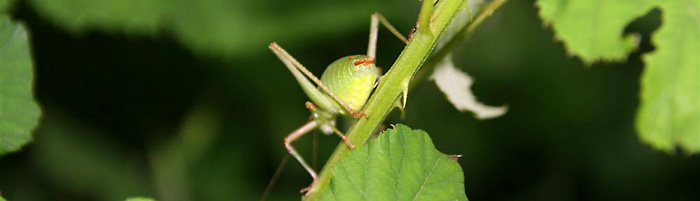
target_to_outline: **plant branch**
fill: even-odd
[[[453,19],[464,7],[466,1],[462,0],[442,0],[433,8],[433,0],[424,0],[419,17],[417,30],[410,42],[402,52],[388,72],[384,75],[380,84],[369,100],[364,111],[369,117],[359,119],[349,130],[347,135],[352,144],[359,146],[363,146],[393,108],[397,99],[401,93],[406,93],[407,88],[410,81],[436,45],[439,37],[451,23]],[[329,185],[334,167],[340,159],[344,158],[350,151],[344,143],[340,143],[337,147],[320,173],[316,184],[309,190],[304,198],[306,200],[317,200],[319,197]]]
[[[460,44],[469,38],[476,28],[506,2],[508,0],[494,0],[491,2],[481,10],[475,19],[465,26],[446,43],[441,49],[437,50],[435,54],[429,58],[427,62],[423,65],[422,70],[418,73],[410,84],[410,89],[412,89],[424,80],[428,76],[434,71],[435,65],[456,48],[458,44]]]

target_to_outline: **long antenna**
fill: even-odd
[[[266,199],[269,195],[272,189],[276,183],[281,173],[284,168],[285,167],[290,155],[289,154],[285,154],[284,158],[283,158],[273,176],[268,184],[268,185],[261,198],[260,201],[265,201]]]

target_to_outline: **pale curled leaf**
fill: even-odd
[[[485,0],[471,0],[467,2],[467,3],[465,8],[460,11],[454,18],[449,27],[448,26],[439,41],[435,49],[442,49],[444,45],[445,45],[454,37],[464,37],[464,35],[457,36],[458,33],[467,26],[468,26],[474,16],[472,15],[479,13],[483,6]]]
[[[452,60],[451,55],[447,55],[442,61],[438,63],[435,70],[429,79],[434,80],[439,89],[444,93],[456,109],[462,112],[467,111],[473,112],[478,119],[487,119],[499,117],[506,113],[508,109],[507,106],[489,106],[477,101],[470,88],[474,82],[470,76],[456,68]]]
[[[333,170],[333,174],[329,188],[322,192],[321,200],[378,200],[415,201],[424,200],[428,201],[453,200],[467,200],[464,188],[464,177],[460,165],[448,156],[436,150],[428,134],[420,130],[413,130],[406,126],[399,124],[379,135],[377,139],[370,140],[368,144],[350,152],[346,158],[340,160]]]
[[[482,5],[483,7],[485,3],[484,1],[486,0],[469,0],[468,3],[468,9],[469,9],[471,13],[479,13],[477,12],[481,11]]]
[[[471,13],[474,13],[472,7],[468,7],[461,10],[455,17],[448,28],[447,27],[445,31],[440,39],[437,44],[436,49],[441,49],[445,45],[454,37],[462,37],[460,36],[456,36],[464,27],[468,25],[471,20]]]
[[[32,89],[33,71],[33,67],[28,40],[28,35],[23,25],[11,21],[8,15],[0,15],[0,155],[10,152],[16,151],[31,140],[31,132],[38,123],[39,117],[41,112],[38,105],[34,100]]]

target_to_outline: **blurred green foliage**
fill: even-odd
[[[27,32],[24,26],[16,22],[11,21],[8,15],[2,13],[3,8],[0,6],[0,157],[6,153],[16,151],[31,140],[31,131],[37,126],[39,117],[41,112],[39,106],[35,101],[32,93],[33,69],[29,46],[29,40]]]
[[[155,201],[154,199],[142,197],[134,197],[126,199],[126,201]]]
[[[90,1],[51,1],[31,0],[18,2],[12,11],[14,19],[23,21],[32,35],[31,46],[35,60],[35,94],[45,113],[34,135],[36,140],[22,151],[0,157],[0,193],[9,200],[121,200],[137,195],[166,200],[254,200],[259,198],[282,157],[286,154],[281,141],[284,136],[307,120],[308,113],[303,105],[306,98],[291,76],[267,48],[268,42],[277,41],[318,76],[330,62],[340,57],[365,51],[370,13],[380,10],[404,35],[414,26],[419,3],[403,1],[269,1],[226,1],[221,7],[214,1],[189,1],[176,5],[162,1],[117,1],[126,3],[106,6]],[[465,155],[458,161],[464,170],[466,195],[473,200],[697,200],[700,196],[700,157],[696,155],[668,155],[638,141],[634,126],[643,65],[641,55],[654,49],[649,37],[660,26],[661,10],[655,10],[625,27],[625,33],[640,33],[640,47],[629,56],[626,63],[608,63],[585,66],[579,59],[568,56],[562,44],[555,41],[551,29],[542,26],[533,0],[509,2],[479,28],[469,41],[454,53],[457,63],[476,80],[473,89],[482,101],[491,105],[509,104],[510,111],[502,118],[477,122],[471,114],[456,112],[433,83],[424,82],[409,95],[405,120],[395,114],[390,116],[386,124],[400,122],[429,132],[441,152]],[[282,174],[269,200],[298,200],[300,189],[309,184],[310,178],[300,165],[291,162]],[[380,31],[378,66],[389,67],[404,46],[385,31]],[[317,164],[322,164],[338,142],[338,138],[320,136]],[[312,135],[296,144],[304,155],[311,156]],[[61,8],[83,4],[96,7],[73,7],[69,13]],[[138,20],[147,15],[155,17],[151,22]],[[157,9],[147,9],[146,5],[156,5]]]
[[[156,35],[165,30],[193,49],[218,56],[227,56],[233,54],[245,54],[249,56],[256,54],[254,50],[263,47],[273,39],[287,39],[292,41],[332,34],[341,34],[351,28],[364,25],[369,16],[355,14],[360,13],[372,13],[375,8],[399,5],[398,1],[390,2],[366,1],[351,3],[343,1],[314,1],[306,0],[289,2],[269,0],[247,1],[212,0],[182,1],[175,2],[167,0],[113,0],[105,1],[83,0],[54,1],[50,0],[29,0],[30,4],[34,6],[40,14],[76,34],[80,34],[96,29],[142,35]],[[309,28],[324,27],[310,32]]]

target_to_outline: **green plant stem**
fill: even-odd
[[[426,62],[410,84],[410,89],[414,88],[433,72],[435,65],[456,48],[458,44],[460,44],[469,38],[478,26],[495,12],[499,8],[508,0],[494,0],[491,2],[480,11],[476,18],[472,21],[466,26],[465,26],[446,43],[441,49],[437,50],[435,54],[429,58],[427,62]]]
[[[393,108],[397,99],[401,93],[407,90],[408,84],[437,43],[439,37],[451,23],[456,14],[464,8],[465,1],[461,0],[441,0],[435,8],[432,8],[433,1],[429,0],[424,0],[419,19],[417,30],[410,42],[406,47],[390,69],[382,79],[380,84],[368,102],[364,111],[368,116],[364,118],[360,118],[349,130],[347,135],[352,144],[356,145],[358,148],[366,142]],[[338,161],[346,156],[350,151],[344,143],[340,143],[335,150],[320,173],[315,186],[309,190],[304,198],[306,200],[317,200],[322,193],[329,186],[333,170]],[[430,9],[425,7],[430,5]]]

